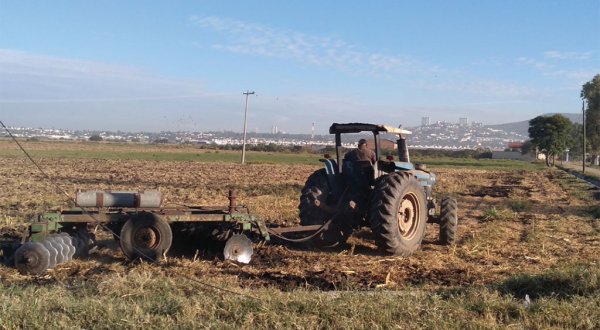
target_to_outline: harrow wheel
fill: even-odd
[[[42,244],[29,242],[24,244],[15,251],[15,266],[21,274],[39,275],[45,272],[49,268],[50,258],[50,253]]]
[[[458,224],[458,210],[457,201],[452,198],[445,198],[441,200],[440,219],[439,238],[440,244],[447,245],[451,245],[455,243],[456,239],[456,232]]]
[[[372,198],[369,220],[379,248],[392,255],[409,256],[419,248],[425,233],[425,228],[427,220],[426,199],[424,190],[413,175],[403,172],[396,172],[383,177],[376,184]]]
[[[166,222],[156,214],[143,212],[129,219],[124,225],[120,234],[120,245],[123,252],[128,259],[133,260],[139,258],[153,262],[157,261],[162,258],[164,253],[171,247],[172,239],[172,231],[168,223]]]

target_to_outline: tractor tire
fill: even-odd
[[[329,219],[330,215],[314,203],[317,200],[324,205],[327,205],[327,201],[330,191],[327,175],[325,169],[322,169],[315,172],[309,176],[301,192],[299,207],[300,225],[322,225]]]
[[[143,212],[131,218],[124,224],[120,234],[120,245],[122,250],[126,257],[130,260],[141,258],[147,261],[155,262],[163,258],[163,254],[171,248],[172,240],[172,231],[168,223],[156,214]]]
[[[372,197],[369,218],[372,230],[376,237],[377,244],[381,250],[388,254],[406,257],[411,255],[419,248],[425,233],[425,229],[427,221],[427,203],[424,190],[414,175],[403,172],[396,172],[381,178],[376,184]]]
[[[445,198],[441,200],[440,219],[439,240],[441,245],[451,245],[455,244],[456,240],[456,235],[458,223],[458,210],[457,201],[452,198]]]

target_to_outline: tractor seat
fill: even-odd
[[[355,161],[343,160],[342,170],[344,175],[345,181],[349,184],[361,186],[370,186],[374,185],[375,177],[375,169],[371,162],[367,160]]]
[[[365,160],[361,160],[359,161],[355,161],[353,162],[355,167],[362,168],[372,168],[373,164],[372,166],[371,161]]]

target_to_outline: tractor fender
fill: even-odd
[[[341,176],[339,172],[337,162],[332,159],[320,159],[320,161],[324,163],[325,168],[328,182],[329,186],[331,189],[331,194],[336,197],[336,200],[340,196],[343,190],[343,184],[341,181]]]

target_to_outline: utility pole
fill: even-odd
[[[582,171],[585,175],[586,163],[586,131],[585,112],[585,100],[583,100],[582,103],[582,112],[583,132],[583,156],[582,167],[583,171]]]
[[[248,99],[249,95],[254,95],[255,93],[254,91],[250,92],[248,90],[242,94],[246,95],[245,96],[245,108],[244,115],[243,136],[243,140],[242,153],[241,164],[245,164],[246,140],[247,123],[247,119]]]

